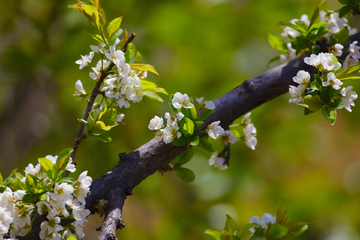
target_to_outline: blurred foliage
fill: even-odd
[[[117,234],[123,239],[212,239],[203,233],[207,228],[221,229],[225,222],[225,214],[232,216],[239,227],[246,226],[251,216],[269,212],[274,215],[277,207],[277,197],[282,198],[287,203],[289,220],[310,222],[309,229],[297,239],[360,239],[360,153],[357,148],[360,141],[359,106],[354,107],[352,113],[340,111],[335,126],[331,126],[318,114],[303,116],[303,110],[287,103],[290,95],[286,94],[252,111],[252,119],[258,131],[258,148],[253,151],[240,142],[232,146],[232,156],[229,169],[220,171],[208,165],[209,154],[199,150],[186,166],[195,172],[196,178],[192,184],[182,183],[174,173],[154,174],[134,189],[134,195],[128,198],[125,205],[123,218],[127,226]],[[55,154],[68,147],[72,147],[79,123],[76,119],[82,117],[87,103],[73,100],[74,84],[80,78],[89,92],[94,82],[89,78],[87,70],[79,70],[75,61],[90,51],[89,45],[96,43],[90,38],[82,35],[82,30],[91,31],[91,26],[82,14],[66,7],[76,0],[13,0],[0,2],[0,168],[5,178],[15,166],[21,171],[29,162],[36,163],[38,158],[50,154]],[[108,21],[119,16],[124,16],[122,25],[130,32],[138,33],[134,43],[143,56],[143,62],[153,64],[161,76],[149,74],[149,78],[170,93],[178,92],[211,100],[216,98],[240,84],[245,80],[265,72],[267,61],[277,54],[267,43],[267,34],[278,34],[280,30],[277,25],[281,21],[300,17],[304,13],[311,15],[318,1],[310,0],[252,0],[187,0],[183,1],[143,0],[104,1],[102,5],[106,12]],[[154,133],[146,128],[153,115],[162,115],[169,110],[166,103],[159,103],[145,99],[143,105],[136,105],[124,110],[126,124],[111,131],[112,143],[106,144],[95,139],[88,139],[81,144],[76,157],[78,172],[89,169],[89,175],[96,179],[117,164],[118,153],[132,151],[152,138]],[[97,239],[96,229],[101,223],[100,217],[90,216],[85,239]],[[342,7],[334,0],[329,0],[323,5],[324,9],[336,9]],[[360,84],[353,82],[354,90],[359,92]],[[349,21],[356,22],[360,19],[356,18]]]

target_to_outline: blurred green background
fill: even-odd
[[[189,184],[181,182],[173,173],[155,174],[137,186],[125,204],[123,218],[127,227],[118,233],[119,239],[213,239],[203,233],[208,228],[221,229],[225,222],[225,213],[229,214],[236,220],[238,228],[247,224],[251,216],[269,212],[275,216],[279,197],[287,203],[289,220],[310,222],[309,229],[299,239],[353,240],[360,239],[360,126],[359,122],[360,110],[357,105],[351,114],[345,110],[339,111],[336,125],[331,127],[319,112],[305,117],[301,108],[288,104],[289,95],[285,94],[253,110],[252,119],[258,131],[258,144],[254,152],[241,142],[232,146],[232,157],[229,168],[224,172],[207,165],[210,154],[199,151],[187,166],[195,172],[196,180]],[[13,0],[0,2],[0,169],[5,177],[16,167],[22,172],[29,162],[36,164],[38,156],[56,155],[62,150],[72,146],[86,103],[75,101],[72,96],[76,80],[81,79],[86,90],[90,92],[94,81],[88,77],[88,69],[79,70],[76,60],[90,52],[89,44],[97,44],[90,38],[82,35],[82,30],[93,31],[86,18],[80,13],[66,7],[76,0]],[[311,15],[318,1],[312,0],[190,0],[179,1],[151,0],[102,0],[102,5],[109,21],[119,16],[124,16],[122,26],[130,32],[138,33],[134,43],[144,58],[143,62],[153,64],[161,76],[149,74],[149,78],[172,93],[177,91],[210,100],[215,99],[243,82],[266,71],[266,63],[278,53],[270,48],[266,40],[268,33],[279,34],[281,30],[276,26],[280,21],[298,18],[303,14]],[[169,109],[166,103],[161,103],[145,99],[143,105],[135,104],[129,109],[124,109],[126,123],[110,131],[114,142],[106,144],[94,139],[83,141],[77,153],[77,175],[85,170],[95,179],[113,167],[118,161],[117,153],[132,151],[152,138],[154,133],[146,128],[153,115],[163,116]],[[102,218],[90,215],[85,232],[85,239],[97,239],[95,228],[100,227]],[[339,9],[339,2],[329,0],[323,5],[323,9]],[[360,88],[360,83],[351,82],[357,92]],[[360,21],[356,17],[352,22]]]

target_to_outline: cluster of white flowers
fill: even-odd
[[[165,117],[167,120],[167,126],[164,128],[163,118],[156,116],[152,119],[151,119],[149,124],[148,127],[150,130],[159,130],[159,134],[162,136],[163,140],[166,144],[170,143],[175,138],[180,138],[182,134],[177,130],[179,130],[179,126],[178,122],[184,117],[184,114],[180,112],[175,114],[171,114],[168,112],[165,113]]]
[[[97,80],[102,72],[107,69],[111,62],[115,64],[117,71],[107,77],[104,81],[104,85],[101,90],[103,91],[106,97],[115,99],[115,103],[120,108],[124,107],[127,108],[131,107],[129,101],[136,102],[140,102],[143,97],[143,89],[141,86],[141,79],[145,79],[147,76],[147,71],[139,71],[132,69],[130,65],[125,62],[125,56],[123,51],[115,49],[120,42],[120,39],[116,39],[115,43],[109,47],[109,50],[105,49],[105,44],[101,44],[98,46],[90,46],[93,51],[87,56],[83,56],[80,60],[75,61],[79,64],[81,69],[91,63],[94,53],[99,53],[105,55],[106,59],[102,59],[97,62],[96,67],[92,67],[92,71],[89,75],[93,80]],[[75,86],[77,91],[75,92],[74,96],[78,96],[80,99],[86,95],[85,91],[80,80],[78,80]]]
[[[50,190],[44,193],[36,204],[32,203],[22,203],[23,198],[27,192],[23,190],[12,191],[8,186],[3,193],[0,193],[0,240],[4,239],[4,235],[9,232],[11,239],[15,239],[16,236],[25,236],[31,229],[31,219],[37,210],[38,215],[46,215],[46,220],[41,223],[40,239],[51,240],[55,240],[66,239],[70,236],[81,238],[84,237],[83,228],[86,221],[86,217],[90,214],[90,210],[85,209],[85,198],[88,193],[93,178],[87,176],[87,171],[82,172],[77,180],[71,183],[65,182],[60,183],[52,181],[42,168],[39,162],[35,167],[30,163],[25,170],[25,175],[30,174],[39,180],[38,182],[44,189],[49,188]],[[76,220],[67,226],[60,226],[60,217],[69,217]],[[72,172],[76,170],[71,157],[65,169],[66,170]],[[48,155],[45,158],[56,164],[57,156]],[[25,182],[26,176],[20,181]],[[69,212],[71,209],[71,215]]]
[[[241,125],[242,125],[245,136],[244,135],[244,140],[247,146],[253,150],[255,150],[255,147],[257,144],[256,132],[257,133],[255,126],[251,123],[251,119],[250,117],[251,113],[250,112],[246,114],[242,120]]]
[[[357,98],[357,94],[353,91],[351,86],[345,87],[341,89],[343,82],[336,78],[336,76],[334,72],[341,68],[341,63],[337,61],[335,56],[331,53],[319,53],[318,55],[312,54],[308,57],[304,57],[304,62],[309,65],[313,66],[317,68],[323,73],[324,79],[322,82],[322,87],[332,86],[336,90],[340,90],[341,99],[346,109],[351,112],[351,106],[355,105],[353,101]],[[303,98],[306,90],[310,83],[310,74],[303,70],[297,72],[297,76],[293,77],[293,81],[300,85],[296,86],[289,85],[289,90],[290,96],[289,103],[294,103],[298,105]],[[353,49],[357,48],[358,49],[353,51],[359,51],[359,46],[353,46]]]
[[[223,157],[219,157],[218,155],[219,153],[217,152],[213,152],[209,160],[209,163],[212,167],[212,164],[215,168],[216,167],[221,170],[225,170],[229,167],[225,164],[225,159]]]
[[[343,65],[344,69],[351,65],[355,65],[358,64],[360,57],[360,47],[358,46],[357,45],[358,41],[355,41],[351,43],[349,47],[349,53],[346,57]]]
[[[338,12],[324,11],[320,11],[320,22],[327,22],[325,26],[329,31],[331,34],[335,34],[339,32],[341,28],[346,27],[344,26],[348,27],[349,31],[350,36],[351,35],[357,32],[357,30],[356,28],[352,28],[347,24],[348,22],[349,21],[345,18],[339,18],[339,14]]]
[[[249,223],[255,223],[259,224],[259,226],[251,228],[250,227],[250,231],[252,232],[252,234],[255,232],[256,228],[260,228],[259,227],[265,230],[267,230],[270,224],[274,224],[276,221],[276,216],[272,216],[271,214],[267,213],[265,213],[261,218],[261,219],[257,216],[255,216],[251,217]]]

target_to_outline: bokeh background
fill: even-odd
[[[258,144],[255,151],[248,148],[241,141],[232,146],[232,157],[229,168],[223,172],[208,165],[209,152],[196,151],[195,157],[186,165],[196,173],[196,180],[189,184],[181,182],[174,173],[154,174],[139,185],[125,203],[123,218],[127,227],[118,233],[119,239],[145,239],[149,240],[174,239],[213,239],[203,233],[207,228],[221,229],[225,222],[225,214],[229,214],[236,220],[238,228],[247,224],[251,216],[260,216],[267,211],[275,216],[279,197],[287,203],[289,220],[310,222],[309,229],[297,239],[360,240],[360,110],[357,105],[351,114],[345,110],[338,111],[338,118],[335,126],[330,126],[320,113],[304,116],[301,108],[288,104],[289,95],[285,94],[253,110],[252,119],[258,131]],[[88,77],[88,69],[79,70],[76,60],[90,52],[89,44],[96,44],[94,40],[82,34],[82,30],[93,31],[86,18],[80,13],[66,6],[76,0],[13,0],[0,2],[0,169],[5,178],[15,167],[22,171],[29,162],[36,164],[38,156],[56,155],[62,150],[72,146],[86,103],[75,101],[72,96],[76,80],[81,79],[87,91],[91,91],[94,81]],[[267,61],[278,53],[269,46],[266,40],[268,33],[279,34],[280,30],[277,25],[280,21],[298,18],[303,14],[311,15],[318,1],[310,0],[186,0],[181,1],[151,0],[103,0],[102,5],[109,21],[119,16],[124,16],[122,26],[130,32],[138,33],[134,43],[143,56],[143,62],[153,64],[161,76],[149,74],[148,78],[153,80],[170,93],[180,92],[210,100],[215,99],[243,82],[266,71]],[[132,151],[152,138],[154,133],[147,128],[149,120],[155,115],[162,116],[169,110],[167,104],[144,99],[143,105],[135,104],[129,109],[124,109],[126,124],[111,130],[112,143],[106,144],[94,139],[83,141],[77,153],[77,175],[85,169],[95,179],[113,167],[118,161],[117,153]],[[85,232],[85,239],[97,239],[95,228],[99,227],[102,219],[97,216],[90,216]],[[323,5],[323,9],[339,9],[341,4],[334,0],[329,0]],[[356,91],[360,91],[360,83],[351,82]],[[349,19],[356,24],[359,18]]]

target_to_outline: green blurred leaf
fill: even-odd
[[[133,43],[129,43],[127,46],[127,51],[126,49],[125,55],[126,63],[130,63],[136,51],[136,48],[134,44]],[[130,66],[132,65],[131,63]],[[133,69],[136,70],[138,69]]]
[[[187,168],[186,168],[181,167],[175,170],[176,174],[182,181],[187,182],[191,182],[195,180],[195,175],[192,170],[191,170]]]
[[[91,133],[90,135],[97,138],[102,141],[106,143],[108,143],[112,141],[111,137],[107,134],[104,132],[93,132],[95,133]]]
[[[221,232],[217,230],[216,230],[209,229],[205,231],[205,234],[207,234],[213,237],[217,240],[221,240]]]
[[[149,89],[148,90],[148,91],[158,93],[162,93],[166,95],[168,95],[167,91],[163,88],[155,87],[157,88]]]
[[[259,224],[255,223],[250,223],[252,224],[248,224],[240,230],[238,231],[237,229],[234,234],[239,237],[242,237],[242,235],[249,231],[252,228],[256,226],[259,226]]]
[[[36,177],[30,174],[27,174],[26,177],[25,184],[28,191],[32,191],[30,190],[36,186]]]
[[[210,152],[214,152],[214,151],[210,142],[202,138],[201,138],[198,146],[205,150]]]
[[[269,60],[269,62],[267,64],[267,68],[274,62],[280,61],[280,55],[277,56]]]
[[[336,99],[332,101],[329,107],[335,109],[340,109],[344,108],[344,105],[341,99]]]
[[[77,240],[77,238],[73,236],[69,236],[66,240]]]
[[[43,158],[39,158],[40,165],[41,165],[45,172],[49,171],[50,170],[54,167],[54,165],[49,159]]]
[[[109,38],[111,38],[114,33],[119,30],[120,27],[122,22],[122,17],[120,17],[113,19],[108,25],[107,30]],[[112,45],[111,43],[110,45]]]
[[[134,63],[141,63],[142,61],[142,56],[139,51],[137,51],[136,56],[136,61],[135,59]]]
[[[347,5],[343,7],[339,10],[339,18],[342,18],[352,10],[352,7],[348,5]]]
[[[194,151],[192,147],[189,148],[181,154],[178,162],[180,165],[184,165],[185,164],[189,161],[190,161],[194,154]]]
[[[324,105],[324,103],[320,100],[318,95],[314,96],[308,95],[304,97],[299,103],[300,106],[303,106],[309,109],[310,111],[315,112],[322,108]]]
[[[279,199],[279,205],[276,216],[276,223],[283,224],[285,224],[287,219],[286,219],[285,215],[286,216],[287,209],[286,205],[283,201],[283,200],[279,198],[278,201]]]
[[[296,222],[298,223],[288,223],[288,232],[284,237],[279,239],[280,240],[290,240],[298,236],[304,232],[308,227],[308,223],[300,222]]]
[[[321,90],[320,95],[320,97],[321,101],[327,105],[330,105],[331,103],[331,99],[333,96],[333,88],[330,84],[330,86],[325,87]]]
[[[339,80],[343,80],[341,79],[351,76],[357,76],[359,73],[360,69],[360,65],[351,65],[349,66],[343,71],[336,76]]]
[[[158,86],[154,83],[154,82],[146,80],[141,80],[141,85],[140,85],[143,89],[144,90],[152,89]]]
[[[288,231],[288,227],[281,225],[278,223],[273,223],[268,230],[267,235],[267,239],[271,240],[274,239],[278,239],[284,237],[286,235]]]
[[[65,169],[69,161],[70,156],[73,151],[73,149],[72,148],[68,148],[59,153],[56,163],[56,167],[58,171],[63,170]]]
[[[260,228],[255,228],[255,232],[253,234],[249,239],[250,240],[266,240],[265,235],[265,233],[263,229],[259,227]]]
[[[134,64],[130,64],[130,67],[135,70],[144,71],[148,71],[153,73],[157,75],[159,75],[158,73],[152,65],[148,64],[138,64],[132,63]]]
[[[163,102],[163,100],[156,92],[148,91],[150,90],[145,90],[144,92],[143,90],[143,95],[151,99],[156,100],[160,102]]]
[[[286,26],[291,28],[299,32],[301,35],[306,36],[307,30],[308,28],[306,24],[302,22],[297,22],[294,24],[287,20],[284,20],[282,21],[277,25],[282,26]]]
[[[103,121],[97,120],[99,121],[96,121],[94,126],[93,131],[99,131],[97,132],[105,131],[109,131],[111,128],[111,126],[106,125]]]
[[[26,193],[28,194],[25,194],[22,200],[22,202],[26,203],[30,203],[37,199],[38,197],[38,195],[30,193]]]
[[[111,35],[111,37],[109,39],[109,44],[112,45],[113,45],[118,37],[124,32],[123,29],[119,28]]]
[[[64,182],[69,183],[71,183],[75,180],[73,178],[69,177],[66,177],[59,179],[58,184],[60,184]]]
[[[322,113],[326,120],[332,125],[334,125],[336,120],[337,113],[336,110],[329,107],[325,107],[322,109]]]
[[[311,35],[309,36],[312,42],[314,42],[325,35],[329,33],[328,29],[327,29],[323,26],[321,26],[314,35]]]
[[[105,125],[113,126],[116,120],[117,116],[117,110],[114,108],[109,108],[104,112],[100,113],[99,118],[102,122],[103,121]]]
[[[360,80],[360,76],[354,76],[352,77],[346,77],[341,79],[341,81],[356,80]]]
[[[301,36],[291,39],[291,44],[292,48],[296,50],[296,54],[304,50],[306,50],[311,47],[311,46],[309,42],[305,37]]]
[[[172,142],[173,145],[176,146],[182,146],[188,142],[188,138],[183,135],[179,138],[175,138]]]
[[[282,52],[287,52],[288,50],[287,45],[284,40],[281,39],[281,38],[271,34],[268,34],[268,41],[269,43],[273,48]]]
[[[92,37],[92,38],[100,43],[103,43],[104,41],[104,40],[101,35],[97,34],[92,34],[88,32],[85,30],[82,31],[83,35]]]
[[[209,109],[207,110],[206,110],[200,113],[200,114],[199,118],[198,116],[196,120],[199,121],[204,121],[208,116],[212,114],[215,110],[211,110]]]
[[[190,145],[195,146],[197,146],[198,145],[200,141],[200,137],[197,135],[193,135],[191,139],[190,140]]]
[[[236,229],[236,224],[234,220],[227,214],[226,215],[225,231],[226,229],[231,236],[235,234],[234,233]]]
[[[348,41],[349,35],[349,30],[347,26],[345,26],[339,30],[340,31],[336,33],[335,37],[338,42],[339,43],[343,44]]]

